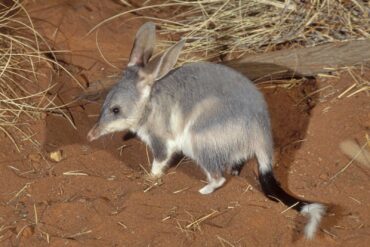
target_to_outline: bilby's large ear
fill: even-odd
[[[164,54],[153,59],[142,69],[143,75],[149,78],[151,78],[146,82],[152,83],[156,80],[158,80],[165,76],[167,73],[171,71],[175,65],[178,59],[180,53],[185,43],[185,40],[182,40],[177,43],[168,49]]]
[[[153,52],[155,44],[155,24],[152,22],[147,22],[141,26],[136,35],[133,47],[131,52],[129,61],[128,66],[138,65],[141,66],[145,66],[148,62]]]

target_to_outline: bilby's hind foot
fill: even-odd
[[[225,183],[226,179],[224,177],[220,177],[216,179],[215,178],[211,178],[208,184],[199,190],[200,193],[206,195],[204,194],[209,194],[216,190],[216,189],[220,187]]]

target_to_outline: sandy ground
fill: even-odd
[[[145,170],[149,170],[150,153],[142,142],[135,138],[123,140],[124,133],[118,133],[88,144],[86,134],[96,120],[103,97],[99,96],[78,102],[68,111],[75,124],[76,129],[63,117],[51,114],[33,125],[43,149],[39,152],[27,144],[22,146],[22,152],[18,153],[5,135],[0,135],[0,246],[367,246],[370,239],[370,200],[369,169],[355,162],[341,173],[337,173],[351,161],[340,152],[339,143],[349,139],[363,144],[370,127],[370,111],[369,96],[363,93],[347,98],[337,99],[338,95],[354,82],[348,74],[344,73],[340,78],[310,80],[291,89],[261,86],[269,105],[273,126],[276,160],[275,171],[283,186],[295,194],[305,198],[326,203],[330,209],[315,240],[307,241],[302,236],[302,224],[304,220],[291,210],[283,212],[286,208],[263,197],[256,179],[255,161],[248,162],[239,177],[228,177],[227,185],[211,195],[205,197],[197,192],[203,185],[204,176],[196,165],[187,159],[180,160],[171,167],[161,181],[154,186],[145,180]],[[83,85],[92,88],[115,80],[126,64],[135,32],[143,20],[134,15],[126,16],[100,28],[98,34],[85,35],[93,26],[103,19],[124,10],[123,6],[111,1],[32,1],[27,7],[41,33],[47,37],[55,50],[69,50],[56,56]],[[59,78],[61,85],[58,89],[59,100],[66,102],[83,93],[80,87],[67,76],[62,74]],[[48,159],[48,152],[62,151],[62,161],[54,162]]]

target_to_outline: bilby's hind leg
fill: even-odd
[[[212,175],[207,171],[205,169],[205,172],[207,176],[208,184],[199,190],[200,193],[203,194],[209,194],[213,192],[215,190],[220,187],[224,184],[226,180],[221,174],[222,173]]]

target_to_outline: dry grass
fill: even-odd
[[[370,89],[370,82],[367,78],[363,77],[365,69],[368,73],[370,70],[368,67],[361,66],[360,68],[350,67],[346,67],[341,70],[341,72],[347,72],[350,76],[353,82],[353,84],[344,90],[338,97],[339,98],[347,97],[347,98],[355,95],[361,92],[365,92],[368,96],[369,95]]]
[[[200,224],[204,221],[219,213],[219,211],[213,209],[210,211],[212,212],[205,215],[196,219],[194,219],[194,218],[191,214],[187,212],[191,217],[192,219],[192,221],[184,227],[187,229],[192,229],[193,231],[201,229],[200,228]]]
[[[187,44],[184,50],[183,62],[187,61],[229,59],[249,53],[256,53],[279,49],[286,46],[311,46],[331,42],[366,38],[370,38],[370,20],[369,16],[370,10],[369,4],[358,0],[343,1],[335,0],[280,1],[276,0],[199,0],[195,1],[175,0],[168,0],[156,4],[151,1],[143,1],[139,8],[129,10],[118,14],[109,18],[95,26],[90,32],[102,25],[122,16],[133,13],[154,21],[160,24],[160,33],[172,37],[176,40],[181,37],[187,40]],[[174,41],[160,43],[162,49],[172,45]]]
[[[344,41],[370,38],[370,3],[359,0],[342,1],[338,0],[308,0],[304,1],[292,0],[196,0],[189,1],[185,0],[169,0],[165,1],[147,0],[134,3],[136,7],[122,2],[128,10],[110,17],[96,25],[89,33],[108,23],[121,17],[142,18],[156,22],[159,27],[159,33],[165,38],[158,43],[158,52],[163,51],[181,38],[188,40],[187,41],[180,58],[179,64],[204,60],[210,60],[215,62],[236,59],[248,54],[262,53],[286,48],[314,46],[337,41]],[[340,96],[350,96],[361,92],[369,92],[369,84],[359,78],[354,85]],[[295,80],[282,82],[283,86],[289,89],[297,84]]]
[[[29,15],[20,2],[16,0],[9,6],[0,3],[0,48],[1,52],[0,61],[0,132],[3,132],[15,145],[20,152],[20,142],[29,141],[37,147],[39,144],[32,138],[34,134],[29,123],[41,118],[44,112],[53,112],[69,118],[60,108],[64,106],[58,106],[53,102],[57,96],[49,93],[56,85],[53,81],[52,75],[54,71],[53,66],[63,70],[66,70],[53,59],[54,55],[47,43],[43,38],[36,30]]]

